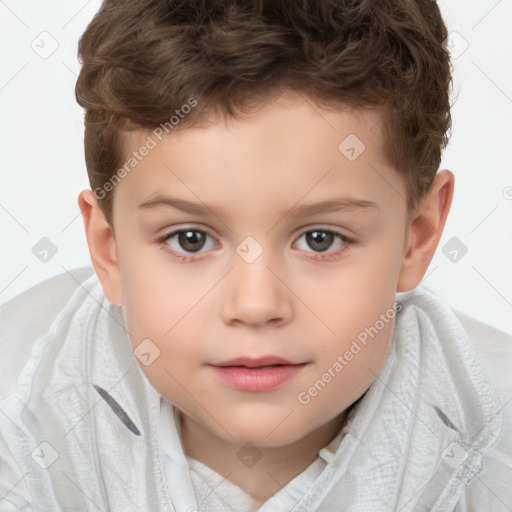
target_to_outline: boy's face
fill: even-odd
[[[364,393],[375,378],[387,354],[393,329],[395,294],[407,243],[406,192],[403,180],[385,160],[377,112],[328,112],[297,95],[289,94],[245,121],[233,121],[171,133],[160,142],[151,132],[134,132],[126,138],[130,155],[146,143],[148,134],[157,144],[116,187],[113,219],[123,301],[133,349],[144,341],[141,368],[158,392],[207,430],[230,443],[241,445],[249,441],[262,447],[290,444],[334,419]],[[254,369],[220,370],[213,365],[241,357],[256,358],[273,355],[297,364],[287,380],[271,383],[273,376],[256,379]],[[207,208],[205,213],[191,213],[160,203],[151,207],[140,206],[166,196]],[[345,207],[331,207],[306,214],[296,214],[296,209],[329,201],[346,201]],[[177,230],[189,231],[165,241],[158,241]],[[347,204],[355,199],[364,205]]]

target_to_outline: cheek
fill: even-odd
[[[372,331],[367,337],[364,343],[356,338],[352,340],[346,340],[335,349],[331,347],[330,354],[324,361],[320,361],[316,371],[309,375],[297,396],[297,401],[311,419],[314,428],[333,418],[340,412],[349,407],[363,395],[375,380],[387,355],[392,335],[393,319],[376,334]]]
[[[197,293],[180,293],[176,290],[171,291],[160,282],[153,284],[149,281],[145,281],[131,287],[130,296],[125,302],[126,317],[132,345],[133,348],[144,339],[150,339],[158,348],[166,360],[197,356],[197,348],[194,352],[194,344],[189,341],[197,337],[198,324],[192,320],[201,308],[200,297]]]
[[[143,251],[138,255],[133,253],[130,258],[124,258],[121,272],[123,280],[122,285],[127,319],[131,331],[143,336],[161,338],[171,336],[174,326],[179,326],[181,319],[186,318],[187,312],[194,308],[200,301],[202,296],[207,292],[209,284],[198,278],[188,275],[186,271],[170,266],[163,253],[157,249]]]
[[[204,358],[201,348],[193,341],[198,338],[197,328],[187,315],[190,307],[188,298],[169,292],[165,293],[160,290],[161,283],[153,283],[148,280],[134,280],[131,284],[130,293],[134,295],[125,304],[127,325],[130,333],[130,342],[141,369],[156,390],[170,402],[181,404],[186,403],[190,398],[189,392],[200,397],[201,390],[194,387],[190,372],[190,363],[200,364]],[[151,363],[145,364],[144,358],[137,355],[146,352],[150,353]],[[192,303],[197,303],[196,296]]]
[[[323,285],[309,291],[308,298],[308,304],[318,317],[324,321],[325,329],[320,323],[318,328],[323,330],[322,338],[328,345],[337,339],[344,340],[355,338],[362,330],[372,325],[393,306],[395,299],[397,278],[399,269],[399,263],[395,254],[386,254],[381,251],[374,256],[366,254],[352,261],[344,268],[337,272],[332,273]]]
[[[204,280],[193,279],[184,272],[170,272],[168,268],[159,270],[156,265],[143,265],[141,260],[132,258],[133,269],[128,264],[128,260],[124,260],[125,266],[122,270],[123,278],[123,289],[127,326],[129,331],[132,348],[136,349],[143,340],[149,339],[157,348],[160,354],[157,360],[148,367],[141,366],[146,375],[155,375],[166,369],[178,372],[184,368],[184,362],[192,360],[200,363],[205,357],[200,351],[201,347],[192,341],[200,338],[201,323],[197,321],[205,316],[203,299],[212,285]],[[168,379],[169,375],[162,375],[163,379]]]
[[[329,326],[329,330],[325,329],[319,324],[325,333],[317,337],[318,364],[315,370],[315,374],[310,377],[308,385],[312,385],[320,380],[318,385],[322,390],[312,402],[316,408],[328,407],[330,400],[342,400],[345,408],[359,398],[368,388],[375,379],[388,353],[396,314],[394,307],[396,296],[396,277],[398,270],[396,250],[391,248],[388,252],[382,250],[373,254],[366,254],[348,269],[335,275],[329,286],[330,300],[316,302],[314,306],[322,319]],[[326,380],[325,392],[322,387]]]

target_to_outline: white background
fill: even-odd
[[[77,203],[77,194],[88,185],[83,154],[83,114],[74,97],[74,88],[79,66],[76,56],[78,38],[101,4],[98,0],[62,1],[0,0],[0,184],[0,303],[47,277],[90,263],[83,224]],[[512,18],[512,0],[451,0],[440,3],[449,31],[454,68],[453,125],[451,141],[444,155],[441,167],[449,169],[455,174],[456,186],[452,210],[437,252],[423,283],[457,309],[512,335],[512,42],[510,22]],[[42,237],[48,237],[57,248],[56,255],[43,264],[31,250]],[[454,250],[454,236],[468,248],[464,256],[458,248],[456,263],[444,254]],[[58,44],[58,48],[47,58],[42,58],[33,50],[39,45],[39,52],[49,51]]]

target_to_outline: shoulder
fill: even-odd
[[[488,377],[496,392],[502,407],[501,412],[503,420],[500,436],[496,442],[488,451],[482,461],[482,471],[468,484],[464,507],[460,509],[466,512],[476,512],[481,510],[506,511],[512,510],[512,488],[510,484],[512,477],[512,336],[495,328],[457,311],[454,311],[469,338]]]
[[[484,454],[481,461],[481,471],[470,480],[455,512],[479,512],[483,510],[492,510],[498,512],[512,511],[512,488],[510,484],[512,477],[512,336],[504,332],[454,309],[441,298],[426,288],[420,287],[412,294],[398,294],[404,299],[404,305],[413,304],[422,310],[442,335],[442,343],[449,343],[455,336],[465,338],[487,378],[488,382],[494,391],[499,403],[499,415],[501,415],[501,429],[495,442]],[[472,408],[478,408],[479,404],[465,404]]]
[[[506,377],[506,381],[510,385],[512,382],[510,373],[505,372],[506,368],[510,369],[510,364],[512,356],[512,336],[485,323],[479,321],[456,310],[452,310],[471,340],[471,342],[480,357],[481,362],[485,366],[487,370],[498,368],[503,370],[495,374],[490,377]]]
[[[77,288],[86,280],[94,274],[92,267],[82,267],[53,276],[33,286],[6,302],[0,305],[0,344],[2,348],[2,356],[0,360],[0,398],[6,395],[14,384],[18,375],[29,356],[33,344],[47,332],[56,316],[64,307]]]
[[[397,293],[397,301],[406,309],[417,309],[436,332],[440,339],[442,344],[449,344],[450,340],[460,342],[473,352],[475,358],[486,374],[489,382],[496,391],[500,400],[503,405],[512,399],[512,335],[506,333],[461,312],[455,309],[442,298],[427,288],[420,286],[411,292]],[[512,412],[512,405],[506,410]]]
[[[503,407],[503,412],[512,423],[512,402],[508,404],[512,399],[512,336],[487,324],[481,322],[458,311],[454,310],[454,312],[468,336],[481,364],[484,368],[490,381],[496,390]]]
[[[506,333],[461,312],[455,309],[441,297],[424,286],[420,286],[409,292],[397,293],[397,302],[406,308],[413,306],[422,311],[439,332],[445,337],[466,335],[472,347],[492,382],[512,386],[512,381],[509,370],[512,359],[512,335]]]
[[[0,413],[6,414],[1,407],[6,403],[1,400],[15,388],[18,376],[29,359],[35,343],[48,333],[54,321],[66,306],[77,289],[94,274],[92,267],[81,267],[51,277],[33,286],[0,305],[0,345],[2,349],[2,357],[0,357]],[[32,510],[31,499],[25,480],[26,474],[22,473],[16,460],[11,453],[9,443],[6,443],[2,431],[0,437],[0,510],[25,511]]]

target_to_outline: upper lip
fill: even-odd
[[[255,358],[245,357],[241,357],[213,364],[215,366],[234,366],[257,367],[261,367],[275,365],[289,365],[302,364],[300,363],[293,363],[289,361],[279,357],[275,356],[265,356],[263,357]]]

